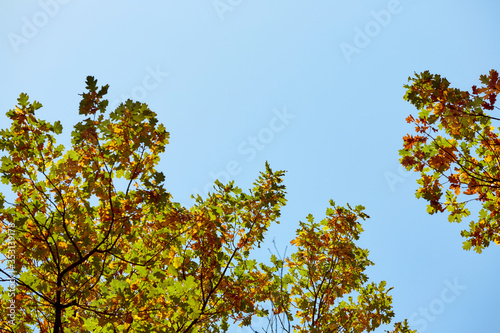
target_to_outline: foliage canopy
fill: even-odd
[[[84,118],[74,126],[70,150],[56,144],[55,135],[62,133],[62,124],[46,122],[34,115],[42,105],[21,93],[16,107],[6,114],[11,120],[11,128],[0,131],[0,148],[5,152],[0,169],[3,183],[10,185],[14,199],[1,195],[0,216],[0,250],[7,259],[7,266],[0,269],[1,280],[11,282],[17,289],[1,288],[0,328],[7,332],[77,332],[226,332],[231,324],[250,325],[254,317],[267,317],[269,325],[261,329],[265,332],[370,332],[383,323],[389,323],[394,314],[391,307],[392,299],[384,281],[379,283],[369,282],[364,270],[373,263],[368,259],[368,251],[354,244],[362,231],[360,221],[368,218],[362,206],[342,207],[331,201],[325,218],[317,223],[311,215],[301,224],[293,241],[297,251],[287,258],[272,255],[269,263],[259,263],[251,257],[252,250],[260,246],[270,225],[277,222],[285,202],[284,171],[272,171],[268,164],[247,194],[233,184],[217,184],[205,200],[198,196],[194,205],[188,209],[174,202],[164,186],[165,176],[155,168],[170,136],[147,105],[129,100],[107,115],[106,86],[99,88],[94,77],[88,77],[78,113]],[[395,323],[393,332],[412,332],[405,323]],[[10,305],[15,304],[15,315],[10,316]]]
[[[471,214],[466,205],[473,200],[481,205],[476,221],[470,221],[469,230],[462,231],[462,236],[466,238],[463,248],[467,250],[472,248],[479,253],[493,241],[500,245],[500,141],[498,128],[493,127],[493,121],[499,121],[500,117],[495,117],[494,111],[499,109],[495,105],[497,96],[500,92],[500,82],[497,70],[491,70],[489,75],[480,75],[481,87],[473,86],[471,92],[450,87],[449,81],[439,75],[434,75],[426,71],[409,78],[410,84],[404,86],[407,90],[404,98],[419,110],[418,116],[408,116],[407,122],[415,125],[415,134],[404,136],[404,147],[400,152],[400,163],[409,170],[420,172],[419,187],[416,193],[417,198],[423,198],[429,202],[427,211],[431,214],[448,211],[449,222],[460,222]]]

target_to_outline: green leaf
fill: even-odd
[[[42,106],[42,104],[37,101],[34,101],[32,104],[31,111],[34,112],[36,110],[41,108]]]
[[[90,91],[96,91],[97,89],[97,80],[92,76],[87,76],[86,83],[87,84],[86,89]]]
[[[29,103],[29,96],[27,94],[23,93],[22,92],[17,100],[19,104],[19,106],[23,107],[27,107]]]
[[[74,161],[78,161],[79,160],[79,156],[77,152],[73,150],[69,150],[71,151],[68,151],[68,158]]]
[[[60,121],[56,121],[53,126],[54,133],[57,134],[61,134],[63,129],[63,127]]]

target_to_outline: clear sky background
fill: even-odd
[[[38,116],[51,121],[60,120],[65,128],[60,143],[68,144],[72,125],[79,121],[78,106],[87,75],[94,75],[100,85],[110,84],[108,99],[115,105],[129,97],[147,103],[170,133],[171,139],[159,168],[165,173],[167,186],[175,200],[187,206],[192,204],[191,194],[208,192],[215,177],[225,182],[228,174],[241,188],[248,189],[268,160],[273,169],[286,169],[288,204],[282,211],[281,224],[270,229],[267,243],[259,254],[266,259],[274,238],[280,252],[289,244],[298,225],[310,213],[322,219],[330,198],[340,204],[363,204],[370,216],[359,244],[370,250],[370,259],[376,264],[367,272],[373,281],[386,280],[391,287],[397,320],[408,318],[418,332],[499,332],[498,316],[500,247],[493,245],[482,254],[463,251],[459,232],[468,225],[448,224],[446,215],[427,215],[425,202],[414,197],[416,176],[399,168],[398,150],[402,148],[402,137],[413,129],[403,119],[417,110],[403,100],[404,85],[413,73],[427,70],[444,76],[457,88],[468,89],[492,68],[499,69],[500,2],[493,0],[466,1],[462,0],[338,1],[189,0],[175,1],[88,1],[68,0],[4,1],[0,3],[0,128],[8,125],[4,113],[13,108],[20,93],[24,92],[44,105]]]

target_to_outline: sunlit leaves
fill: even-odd
[[[143,104],[130,104],[135,111],[136,127],[130,125],[125,118],[115,117],[115,122],[106,121],[103,116],[94,116],[95,111],[104,112],[107,102],[103,100],[107,87],[97,88],[95,79],[87,78],[87,93],[83,93],[80,114],[93,116],[75,125],[72,149],[64,150],[50,133],[59,134],[63,130],[59,121],[52,124],[35,117],[35,111],[42,106],[39,102],[30,103],[27,94],[21,94],[17,107],[6,114],[12,119],[11,128],[1,132],[0,147],[8,155],[2,159],[2,181],[10,185],[18,199],[8,201],[9,207],[2,207],[1,218],[16,225],[16,262],[18,294],[30,297],[20,297],[17,306],[26,309],[25,315],[33,319],[42,315],[49,320],[38,323],[38,328],[44,332],[54,325],[68,328],[81,326],[83,322],[119,324],[124,318],[119,313],[128,314],[126,302],[138,296],[114,285],[106,295],[100,291],[110,282],[131,285],[135,290],[144,278],[119,280],[126,268],[133,273],[135,264],[154,263],[155,253],[160,252],[173,237],[167,233],[155,234],[156,245],[142,234],[151,230],[152,222],[165,219],[155,206],[140,204],[152,200],[162,207],[169,207],[168,195],[162,186],[163,176],[154,169],[168,136],[163,127],[156,127],[155,115]],[[129,184],[120,190],[115,182],[115,172],[129,169],[127,163],[132,165],[134,174],[128,178]],[[123,146],[115,146],[116,132],[106,132],[105,128],[119,128],[125,123],[130,129],[129,140],[118,140]],[[94,305],[99,301],[106,301],[107,294],[115,310],[107,312]],[[79,314],[72,317],[64,317],[64,308]],[[156,181],[148,182],[151,173]],[[138,187],[131,189],[132,179]],[[7,251],[6,245],[1,245],[2,252]],[[115,156],[112,151],[120,151]],[[6,278],[10,273],[3,272]]]
[[[51,332],[227,332],[232,324],[248,326],[254,317],[280,318],[282,324],[293,321],[296,332],[359,332],[372,330],[392,318],[391,299],[383,283],[369,283],[364,269],[371,264],[367,250],[357,247],[355,243],[362,231],[360,221],[368,218],[363,206],[341,207],[332,202],[324,219],[316,223],[311,215],[300,226],[292,243],[298,250],[289,257],[272,256],[268,265],[256,261],[251,252],[262,245],[271,225],[277,223],[285,202],[284,171],[273,171],[267,163],[250,191],[245,192],[232,183],[224,184],[217,181],[205,200],[199,197],[190,209],[171,201],[171,196],[164,187],[165,175],[156,169],[170,135],[146,104],[129,100],[107,113],[107,85],[99,88],[94,77],[88,77],[79,109],[81,120],[73,127],[71,147],[56,145],[55,135],[62,133],[61,122],[49,123],[35,116],[41,104],[21,93],[16,107],[6,113],[11,121],[11,127],[0,131],[0,149],[5,153],[0,168],[3,182],[11,187],[12,195],[0,194],[0,250],[4,256],[10,251],[6,240],[15,239],[14,271],[0,270],[1,280],[14,279],[17,285],[15,300],[18,313],[13,327],[4,313],[0,313],[0,328],[10,332]],[[424,152],[435,156],[435,165],[447,165],[436,149]],[[8,304],[7,292],[2,289],[1,308]],[[417,139],[411,146],[421,145],[424,141]],[[410,332],[406,326],[400,332]],[[450,150],[453,146],[442,142]]]
[[[416,193],[417,198],[423,198],[429,202],[427,212],[432,213],[449,211],[449,222],[459,222],[471,214],[465,206],[469,201],[477,201],[483,208],[480,214],[481,225],[471,222],[469,230],[461,233],[467,239],[464,243],[464,249],[474,248],[478,252],[489,245],[491,240],[498,241],[500,237],[500,230],[496,222],[500,216],[500,191],[500,140],[497,128],[491,122],[500,120],[494,113],[486,113],[498,108],[495,105],[497,95],[500,91],[500,84],[497,71],[491,70],[489,75],[480,75],[481,87],[473,86],[472,93],[449,87],[451,83],[437,75],[433,75],[426,71],[409,78],[410,84],[404,86],[407,90],[404,98],[419,110],[418,116],[408,116],[407,122],[415,124],[415,131],[418,135],[405,135],[400,161],[407,169],[422,173],[418,182],[420,186]],[[447,191],[443,202],[443,190],[447,186]]]
[[[305,223],[301,223],[301,227],[297,232],[298,237],[291,242],[299,248],[287,261],[287,265],[290,269],[289,273],[297,282],[291,289],[291,297],[298,311],[297,315],[301,320],[301,324],[293,327],[300,332],[307,332],[314,327],[326,329],[331,323],[335,323],[341,327],[363,331],[371,328],[371,318],[375,318],[370,314],[371,302],[366,303],[365,297],[377,292],[369,286],[363,286],[368,279],[364,272],[365,268],[373,263],[367,259],[368,251],[358,248],[354,243],[363,229],[357,219],[369,217],[363,212],[363,207],[359,206],[354,209],[336,206],[334,202],[330,202],[331,206],[327,210],[327,218],[317,223],[310,215]],[[388,323],[393,314],[388,306],[386,313],[378,304],[372,308],[380,310],[374,328],[384,322]],[[355,291],[361,293],[357,302],[345,303],[342,299]],[[347,319],[352,314],[353,320]]]
[[[271,323],[279,318],[280,322],[289,323],[294,332],[357,332],[372,331],[383,323],[388,323],[394,315],[392,311],[392,297],[387,294],[391,289],[386,289],[384,280],[379,284],[369,283],[365,271],[367,267],[373,264],[368,258],[368,251],[358,247],[355,243],[363,230],[360,221],[369,218],[362,206],[350,207],[341,207],[331,201],[324,220],[316,222],[312,215],[307,216],[307,222],[301,222],[296,237],[290,244],[297,246],[297,251],[283,260],[274,255],[270,257],[274,267],[262,266],[270,279],[270,298],[273,306],[272,313],[268,314]],[[411,332],[408,327],[398,323],[395,327],[401,327],[401,332]],[[276,326],[271,325],[271,330],[266,332],[275,332]]]

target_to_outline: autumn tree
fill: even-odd
[[[232,324],[247,326],[257,317],[267,317],[272,324],[263,331],[310,332],[370,332],[380,325],[389,323],[394,314],[391,307],[392,299],[384,283],[370,283],[364,269],[373,263],[368,260],[368,251],[354,245],[362,230],[360,222],[368,217],[361,206],[344,208],[331,203],[325,219],[318,223],[310,216],[300,226],[292,243],[298,250],[288,258],[271,257],[270,263],[260,263],[251,258],[252,250],[260,246],[270,225],[277,222],[285,202],[284,171],[271,171],[268,163],[250,191],[244,192],[233,184],[216,183],[213,192],[204,199],[198,196],[194,205],[188,209],[174,202],[164,186],[165,176],[155,168],[170,136],[146,104],[128,100],[107,114],[106,86],[98,88],[96,80],[89,76],[78,113],[84,118],[74,126],[70,150],[56,144],[56,136],[63,131],[60,122],[51,123],[38,118],[36,114],[42,105],[22,93],[15,108],[7,112],[12,127],[0,131],[0,148],[5,152],[0,169],[3,184],[10,185],[11,192],[0,196],[0,250],[5,259],[0,271],[0,280],[10,285],[1,289],[0,329],[9,333],[46,332],[61,333],[78,332],[226,332]],[[411,332],[405,322],[395,324],[393,332]]]
[[[449,222],[460,222],[471,214],[469,208],[472,201],[478,203],[478,215],[461,234],[465,239],[463,248],[467,250],[472,248],[479,253],[493,241],[500,245],[500,142],[498,128],[494,127],[494,122],[500,120],[495,102],[500,90],[500,82],[497,70],[491,70],[489,75],[480,75],[481,86],[473,86],[470,92],[450,87],[450,83],[439,75],[434,75],[426,71],[409,78],[410,84],[404,86],[407,90],[404,98],[419,110],[418,115],[408,115],[407,122],[415,125],[415,133],[404,136],[404,147],[400,152],[400,163],[409,170],[420,172],[419,187],[416,193],[417,198],[423,198],[429,202],[427,211],[431,214],[447,211]]]

